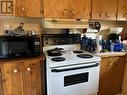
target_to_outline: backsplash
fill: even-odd
[[[41,34],[46,31],[48,30],[46,29],[47,30],[42,30],[42,26],[41,22],[42,23],[40,18],[34,18],[18,17],[8,16],[4,17],[5,16],[1,17],[0,18],[0,35],[3,35],[4,33],[5,27],[8,27],[9,24],[9,29],[13,30],[14,29],[22,22],[24,23],[24,29],[27,30],[32,30],[36,32],[36,34]],[[123,30],[125,33],[127,28],[126,25],[127,25],[126,22],[118,21],[99,21],[101,24],[101,29],[99,33],[97,34],[102,35],[103,35],[104,38],[106,38],[109,31],[109,28],[114,27],[125,27]],[[57,31],[59,34],[59,31],[54,29],[51,29],[47,32]]]
[[[3,35],[4,34],[4,30],[6,30],[3,28],[9,27],[10,30],[15,30],[13,29],[17,28],[17,25],[18,27],[20,23],[23,22],[24,24],[24,29],[27,30],[32,30],[36,32],[36,34],[41,34],[42,32],[41,23],[41,19],[37,18],[30,18],[16,17],[0,17],[0,35]]]

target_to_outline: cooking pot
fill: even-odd
[[[55,48],[47,51],[49,56],[58,56],[62,55],[61,52],[63,49],[61,48]]]

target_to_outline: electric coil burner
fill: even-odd
[[[48,56],[61,56],[63,54],[59,53],[49,53]]]
[[[56,46],[56,48],[49,50],[47,50],[49,56],[61,56],[62,55],[61,50],[63,50],[63,48],[57,48]]]
[[[56,58],[52,58],[51,60],[57,62],[64,61],[66,59],[62,57],[54,57]]]
[[[80,54],[78,55],[77,56],[77,57],[82,58],[93,58],[93,55],[87,54]]]

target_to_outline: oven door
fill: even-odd
[[[51,92],[50,90],[51,95],[90,95],[95,93],[95,95],[98,91],[99,75],[99,63],[93,63],[92,65],[88,65],[84,64],[80,65],[70,66],[65,67],[53,68],[51,70],[50,86],[51,88],[50,87]]]

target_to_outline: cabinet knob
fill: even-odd
[[[30,69],[29,67],[25,70],[30,71],[31,71],[31,67]]]
[[[14,69],[13,72],[16,73],[19,71],[16,69]]]

